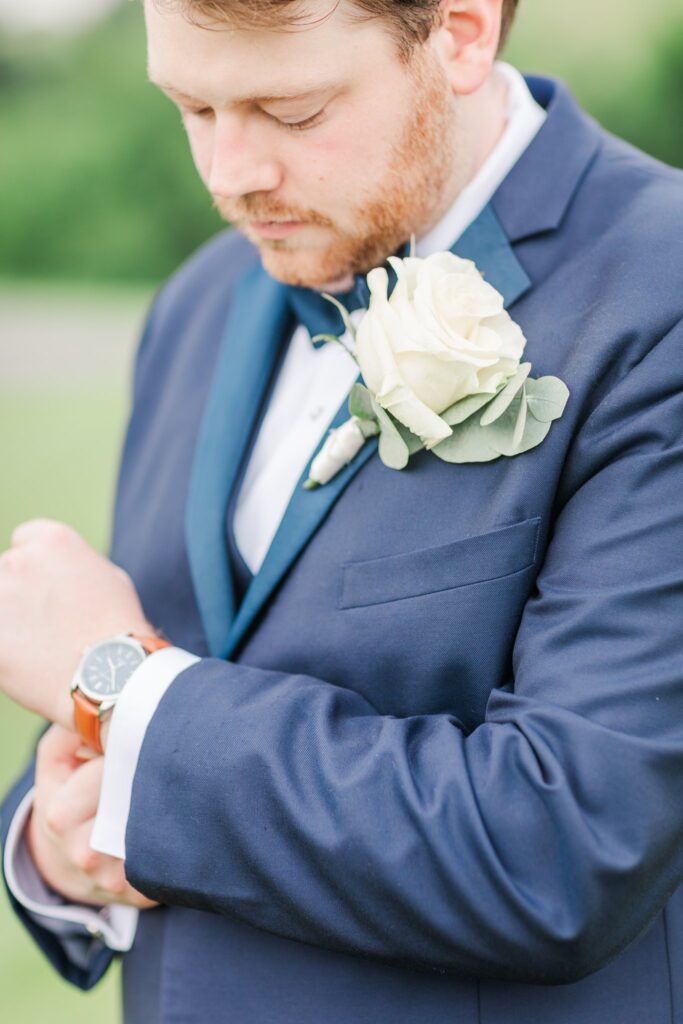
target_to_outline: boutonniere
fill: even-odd
[[[410,457],[423,448],[448,463],[484,462],[525,452],[542,443],[553,421],[562,416],[569,394],[567,386],[557,377],[531,378],[531,363],[521,361],[526,340],[522,331],[504,308],[504,299],[483,277],[474,263],[444,251],[425,258],[388,258],[398,281],[388,297],[388,272],[381,266],[366,275],[370,294],[369,307],[355,327],[346,309],[331,295],[324,296],[338,307],[356,350],[347,349],[358,364],[364,383],[353,384],[349,399],[350,420],[331,432],[312,464],[305,487],[309,489],[325,484],[353,459],[368,438],[378,435],[378,454],[387,467],[398,470],[406,467]],[[313,340],[342,341],[334,335],[321,335]]]

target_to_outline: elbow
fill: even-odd
[[[617,955],[613,950],[597,946],[586,939],[577,939],[576,942],[558,944],[543,957],[539,958],[537,970],[531,963],[531,974],[525,979],[528,983],[552,986],[572,984],[582,981],[601,970]]]
[[[529,956],[524,966],[526,976],[524,980],[530,984],[553,985],[566,985],[582,981],[606,967],[629,944],[627,939],[617,944],[616,940],[619,931],[613,920],[603,918],[600,922],[591,921],[578,924],[576,928],[566,932],[546,931],[541,941],[530,944],[529,949],[537,948],[537,956]]]

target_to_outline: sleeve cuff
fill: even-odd
[[[176,647],[163,649],[149,656],[133,674],[124,689],[112,714],[106,745],[104,772],[99,806],[91,839],[91,847],[96,851],[125,860],[125,836],[130,807],[133,782],[140,752],[147,728],[165,692],[178,675],[199,660],[195,655]]]
[[[69,904],[57,893],[48,887],[32,861],[25,839],[25,828],[32,810],[34,790],[32,788],[19,805],[10,825],[5,846],[3,867],[8,886],[13,896],[33,918],[38,925],[52,932],[66,944],[80,938],[99,940],[114,951],[125,952],[131,948],[137,927],[138,911],[134,908],[121,905],[112,905],[99,909],[80,904]]]

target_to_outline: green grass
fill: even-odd
[[[38,389],[22,393],[0,392],[0,479],[2,483],[0,506],[0,551],[5,548],[15,524],[38,514],[67,520],[101,551],[108,544],[110,513],[122,429],[128,401],[122,386],[92,393],[63,391],[56,393]],[[67,984],[53,971],[12,912],[3,889],[0,898],[0,991],[2,995],[2,1020],[8,1024],[31,1024],[50,1020],[50,1024],[112,1024],[119,1020],[119,968],[115,965],[92,993],[84,994]],[[39,723],[36,718],[0,696],[0,791],[5,792],[28,758]]]

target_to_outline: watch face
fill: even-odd
[[[144,660],[144,655],[136,645],[122,641],[112,641],[98,645],[87,657],[81,669],[81,683],[88,696],[98,700],[108,699],[119,694],[135,670]]]

